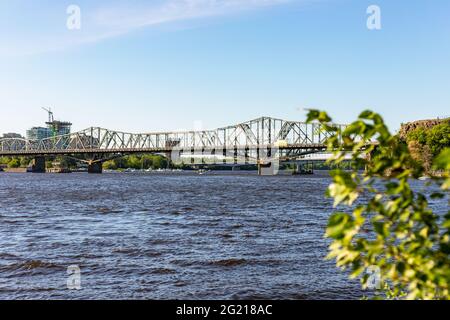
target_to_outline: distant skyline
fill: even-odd
[[[72,121],[74,131],[94,126],[130,132],[171,131],[198,128],[211,129],[264,116],[303,121],[305,117],[304,108],[326,109],[338,123],[349,123],[363,110],[369,108],[381,113],[393,132],[397,130],[402,122],[446,116],[450,115],[450,2],[446,0],[415,0],[407,1],[371,0],[198,0],[113,1],[84,0],[62,1],[0,0],[0,133],[15,132],[23,134],[30,126],[44,126],[48,114],[41,107],[52,108],[56,119]],[[81,9],[81,29],[71,30],[67,29],[67,7],[74,4]],[[381,10],[381,30],[369,30],[366,25],[369,5],[377,5]]]

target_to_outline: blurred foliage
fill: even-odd
[[[346,152],[352,152],[354,163],[351,170],[346,171],[338,169],[331,172],[333,181],[326,194],[334,199],[334,205],[344,212],[335,212],[329,219],[326,236],[332,240],[329,250],[328,259],[335,259],[338,267],[351,271],[350,278],[360,278],[364,289],[369,286],[368,268],[377,268],[386,298],[407,299],[450,299],[450,211],[437,213],[432,211],[428,205],[430,199],[442,199],[438,201],[448,201],[450,182],[450,148],[444,148],[434,160],[433,168],[441,174],[427,181],[427,188],[435,188],[440,191],[427,195],[413,190],[409,180],[421,178],[425,172],[423,164],[412,156],[406,143],[390,133],[381,116],[371,111],[364,111],[355,121],[342,131],[330,124],[332,119],[324,112],[313,110],[308,113],[308,121],[319,121],[324,129],[332,133],[328,141],[328,148],[334,155],[329,162],[336,165],[342,162]],[[437,128],[431,136],[433,141],[449,139],[442,136],[442,128]],[[367,167],[364,173],[357,169],[361,166]],[[431,147],[434,153],[439,149]]]

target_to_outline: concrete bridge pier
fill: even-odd
[[[257,168],[258,166],[258,175],[261,176],[272,176],[277,174],[275,167],[272,162],[267,162],[269,163],[258,163]]]
[[[36,156],[32,161],[31,168],[31,172],[34,173],[44,173],[46,172],[46,168],[45,157],[43,156]]]
[[[102,166],[102,162],[90,162],[92,163],[88,163],[88,173],[91,174],[102,174],[103,170]]]

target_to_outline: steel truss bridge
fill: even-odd
[[[81,131],[40,140],[32,140],[12,138],[0,138],[0,156],[21,156],[40,157],[62,155],[76,157],[81,155],[85,159],[90,159],[89,164],[100,163],[111,158],[136,153],[157,153],[164,154],[173,159],[182,159],[181,155],[191,154],[193,159],[199,156],[212,157],[219,163],[258,163],[274,158],[285,160],[291,160],[304,155],[324,151],[326,147],[326,139],[330,136],[330,132],[323,131],[319,123],[307,123],[295,121],[289,121],[267,117],[263,117],[235,125],[209,130],[174,132],[160,132],[136,134],[116,131],[96,127],[92,127]],[[343,124],[334,126],[345,127]]]

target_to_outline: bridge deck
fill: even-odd
[[[295,144],[281,147],[271,145],[249,146],[225,146],[211,147],[211,146],[187,148],[119,148],[103,149],[99,148],[85,149],[79,149],[29,150],[18,150],[4,151],[0,150],[0,156],[33,156],[56,155],[88,154],[125,154],[148,153],[168,153],[177,152],[186,153],[190,152],[199,153],[205,152],[206,153],[217,153],[217,151],[224,152],[243,151],[250,150],[248,151],[265,150],[270,149],[274,151],[305,150],[317,151],[326,149],[326,145],[322,144]]]

